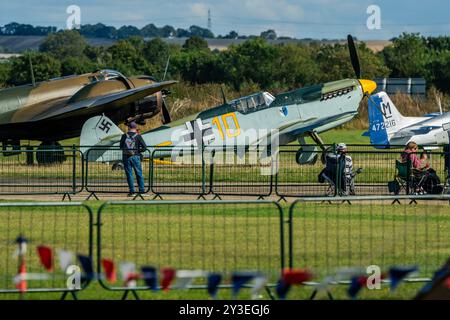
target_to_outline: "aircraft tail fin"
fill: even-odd
[[[381,92],[371,96],[368,106],[369,122],[369,132],[371,144],[375,145],[380,148],[388,148],[390,143],[390,138],[399,130],[404,126],[405,120],[406,118],[402,116],[394,104],[385,92]]]
[[[121,129],[113,123],[114,122],[104,115],[96,116],[89,119],[83,125],[80,137],[81,152],[86,154],[88,150],[94,147],[107,147],[119,142],[121,137],[123,133]]]

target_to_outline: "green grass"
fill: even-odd
[[[117,264],[122,261],[135,262],[138,268],[143,265],[184,269],[199,269],[226,273],[226,284],[232,271],[239,270],[259,270],[267,274],[272,283],[277,281],[280,261],[279,250],[279,218],[274,206],[267,204],[208,204],[178,205],[159,203],[150,206],[137,203],[136,205],[117,205],[105,209],[102,220],[102,257],[113,259]],[[339,267],[350,266],[366,267],[372,264],[380,265],[384,270],[393,264],[400,265],[420,264],[421,268],[420,276],[429,276],[450,254],[450,223],[447,217],[447,206],[436,203],[407,207],[362,203],[351,206],[347,205],[310,204],[297,206],[294,212],[294,267],[308,267],[320,279],[333,272]],[[21,233],[31,240],[27,257],[28,272],[44,273],[35,253],[35,247],[40,244],[48,245],[55,249],[64,249],[87,254],[88,217],[85,211],[78,208],[0,208],[0,242],[5,246],[0,252],[0,270],[9,275],[0,279],[0,287],[13,288],[11,279],[17,269],[17,261],[11,257],[16,246],[12,241]],[[408,299],[414,296],[421,284],[402,284],[398,291],[390,293],[386,284],[381,290],[364,290],[361,299]],[[141,297],[149,299],[209,299],[206,290],[175,290],[168,292],[143,292]],[[95,282],[79,294],[80,299],[119,299],[122,293],[106,291]],[[56,258],[56,273],[61,277],[42,283],[29,281],[30,287],[44,284],[53,287],[65,286]],[[311,287],[293,288],[290,299],[306,299],[313,292]],[[26,294],[26,299],[57,299],[61,295],[56,293]],[[346,299],[345,285],[330,288],[337,299]],[[218,298],[231,299],[231,293],[229,289],[222,289]],[[19,294],[0,295],[0,299],[17,299]],[[244,290],[238,298],[245,299],[250,298],[250,290]],[[123,283],[118,273],[118,282],[109,286],[123,287]],[[95,211],[101,202],[89,202]],[[286,218],[288,210],[287,205],[284,209]],[[197,284],[203,284],[205,280],[198,280]],[[287,242],[287,223],[285,237]]]
[[[325,144],[341,143],[342,142],[348,144],[370,144],[370,139],[361,135],[368,130],[348,129],[334,129],[321,134],[320,135]],[[313,143],[312,139],[306,138],[307,143]]]

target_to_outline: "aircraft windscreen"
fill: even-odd
[[[97,81],[99,81],[108,80],[120,77],[124,77],[123,76],[120,72],[114,70],[104,69],[105,70],[100,70],[97,76],[96,75]]]
[[[267,92],[261,92],[256,94],[255,94],[237,99],[230,102],[230,104],[234,106],[237,110],[243,113],[247,113],[250,112],[269,107],[271,103],[275,100],[274,96]]]

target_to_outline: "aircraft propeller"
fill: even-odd
[[[348,35],[347,39],[348,41],[349,52],[352,65],[357,79],[361,79],[361,71],[360,62],[356,48],[352,35]]]
[[[161,92],[162,101],[161,110],[162,123],[165,124],[167,124],[171,122],[171,119],[170,114],[168,110],[166,102],[164,98],[166,96],[170,94],[171,93],[170,90],[166,89]],[[163,77],[163,81],[165,80],[169,66],[170,60],[170,55],[168,55],[165,68]]]
[[[164,98],[164,96],[170,94],[170,91],[168,90],[163,90],[162,95],[161,113],[162,121],[163,124],[167,124],[171,122],[171,119],[170,114],[168,110],[166,102]]]

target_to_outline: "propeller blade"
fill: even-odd
[[[350,35],[348,35],[348,44],[350,57],[353,68],[354,71],[357,79],[361,79],[361,72],[360,63],[358,55],[354,41],[352,36]]]
[[[167,105],[164,98],[162,98],[162,104],[161,108],[162,116],[162,122],[163,124],[167,124],[171,122],[171,119],[170,114],[168,110]]]

